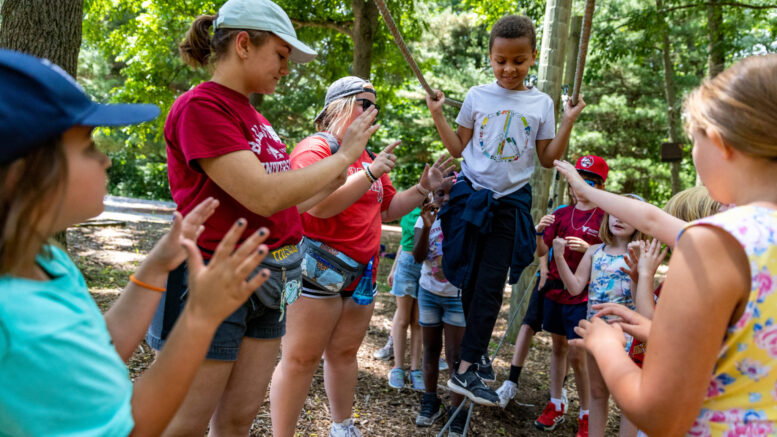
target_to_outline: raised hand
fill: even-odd
[[[427,93],[426,99],[427,105],[431,113],[433,114],[442,112],[442,108],[445,98],[443,92],[439,90],[434,90],[434,96],[428,95]]]
[[[348,158],[349,162],[353,162],[360,157],[366,146],[369,139],[372,135],[381,125],[372,125],[378,112],[373,105],[353,120],[344,133],[340,148],[338,153],[342,153]]]
[[[184,239],[196,242],[199,236],[204,229],[204,224],[217,208],[219,204],[218,200],[210,197],[200,203],[184,217],[177,211],[173,213],[173,222],[169,231],[158,241],[150,252],[145,262],[151,267],[163,272],[168,272],[173,270],[185,260],[187,255],[186,251],[182,245]]]
[[[442,154],[430,168],[427,163],[418,184],[424,189],[431,191],[435,191],[445,182],[453,179],[454,176],[444,177],[455,169],[455,159],[446,154]]]
[[[567,245],[567,243],[565,239],[560,237],[556,237],[553,241],[553,248],[554,252],[559,254],[563,254],[565,249]]]
[[[650,243],[641,241],[641,249],[638,264],[638,269],[639,275],[643,278],[653,278],[659,266],[664,260],[668,252],[668,248],[661,249],[661,244],[658,240],[654,239]]]
[[[383,175],[390,172],[394,168],[397,158],[393,153],[394,148],[402,142],[400,141],[396,141],[385,148],[377,155],[369,167],[371,172],[375,178],[379,178]]]
[[[583,100],[582,96],[578,96],[578,101],[576,105],[572,106],[571,99],[567,101],[563,111],[563,119],[572,122],[576,120],[586,105],[585,101]]]
[[[184,239],[183,243],[189,255],[187,261],[189,272],[190,295],[186,306],[199,317],[217,324],[221,322],[248,299],[253,291],[264,283],[269,276],[269,270],[264,269],[249,279],[247,279],[269,252],[267,246],[261,244],[270,234],[266,228],[262,228],[243,241],[239,248],[234,249],[245,229],[246,223],[245,219],[239,219],[227,233],[217,247],[208,265],[204,265],[200,251],[192,240]]]
[[[544,232],[546,228],[552,224],[555,220],[555,216],[551,214],[550,214],[543,216],[540,221],[535,227],[536,232]]]
[[[434,222],[436,218],[438,211],[436,207],[433,202],[427,202],[422,206],[420,215],[422,219],[423,223],[425,227],[430,228]]]
[[[623,272],[629,275],[633,285],[632,290],[636,290],[636,285],[639,279],[639,274],[637,269],[639,258],[641,241],[633,241],[628,244],[628,250],[626,254],[624,254],[624,260],[627,266],[620,269]]]
[[[566,246],[571,250],[582,253],[586,252],[590,246],[586,241],[578,237],[569,236],[565,238],[566,242]]]
[[[554,161],[554,165],[558,172],[562,174],[567,180],[570,186],[575,192],[582,193],[587,189],[593,189],[584,180],[577,171],[572,164],[566,161],[558,160]]]

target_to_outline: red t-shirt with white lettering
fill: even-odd
[[[365,264],[375,255],[372,272],[376,273],[379,260],[381,229],[381,212],[387,210],[396,192],[387,173],[380,177],[362,197],[340,213],[330,218],[324,219],[315,217],[307,213],[302,214],[304,235],[315,240],[323,242],[349,256],[358,262]],[[291,153],[292,168],[296,169],[307,166],[331,155],[329,146],[323,138],[314,136],[305,139],[298,144]],[[363,171],[362,162],[373,163],[366,149],[359,158],[348,167],[348,176]]]
[[[209,196],[219,200],[219,206],[206,223],[198,243],[206,252],[215,250],[219,242],[237,219],[241,217],[247,219],[247,228],[240,241],[264,225],[271,231],[266,243],[271,250],[287,244],[298,244],[302,237],[302,224],[296,205],[267,217],[253,213],[224,191],[204,173],[198,164],[197,159],[218,157],[235,151],[250,150],[268,173],[291,170],[290,159],[285,146],[266,119],[252,106],[246,96],[214,82],[205,82],[180,96],[174,103],[166,120],[164,133],[167,146],[168,174],[172,196],[177,205],[177,209],[184,215]]]
[[[576,208],[572,205],[554,211],[555,221],[546,228],[543,239],[545,244],[550,248],[555,237],[577,237],[583,239],[590,245],[602,243],[599,234],[599,229],[605,213],[599,207],[584,211]],[[550,289],[545,296],[551,300],[563,304],[576,304],[587,302],[588,297],[585,291],[576,296],[572,296],[569,292],[563,289]],[[572,272],[575,272],[585,253],[574,251],[567,248],[564,253],[564,257]],[[551,257],[549,264],[548,279],[560,280],[559,272],[554,257]]]

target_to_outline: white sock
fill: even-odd
[[[352,419],[349,418],[340,423],[337,423],[333,421],[333,425],[335,425],[341,427],[346,427],[350,424],[350,420]]]
[[[582,419],[584,416],[589,415],[589,410],[582,410],[582,409],[580,410],[579,419]]]
[[[562,407],[562,401],[561,399],[553,398],[551,396],[551,402],[554,406],[556,410],[557,411],[561,411]]]

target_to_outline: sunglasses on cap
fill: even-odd
[[[365,111],[371,107],[371,106],[375,106],[376,110],[380,111],[380,107],[374,102],[368,99],[364,98],[358,98],[354,100],[357,102],[361,102],[361,106],[364,111]]]

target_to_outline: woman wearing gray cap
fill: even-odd
[[[166,435],[203,435],[210,423],[210,434],[220,436],[247,435],[264,397],[285,328],[285,310],[298,296],[301,283],[301,254],[297,246],[303,236],[300,213],[327,196],[343,183],[345,169],[360,156],[368,139],[378,126],[372,126],[377,110],[367,111],[355,121],[344,135],[341,153],[304,169],[293,170],[285,146],[266,119],[248,102],[250,93],[272,94],[281,78],[289,73],[288,61],[310,62],[317,54],[296,38],[295,30],[283,9],[268,0],[229,0],[220,9],[217,16],[201,16],[195,20],[180,47],[183,59],[192,66],[213,66],[212,78],[180,96],[171,108],[165,127],[171,193],[179,211],[185,213],[205,197],[215,197],[221,205],[206,223],[197,242],[204,258],[208,260],[231,223],[238,217],[246,218],[246,235],[270,231],[266,243],[271,252],[261,265],[272,272],[266,283],[220,325],[202,366],[183,405],[166,431]],[[146,339],[153,348],[162,350],[170,330],[187,299],[186,265],[171,273],[164,301],[160,304]]]
[[[365,150],[349,168],[346,183],[302,215],[305,238],[302,244],[304,252],[302,297],[289,309],[287,333],[283,340],[281,361],[275,371],[271,388],[271,410],[274,436],[292,436],[315,371],[323,353],[325,384],[333,422],[330,437],[361,436],[351,420],[354,394],[358,369],[356,355],[367,329],[372,314],[382,221],[393,221],[405,215],[421,203],[426,196],[441,184],[451,162],[439,160],[431,169],[427,166],[418,184],[403,192],[396,192],[388,176],[396,161],[393,150],[399,142],[390,145],[377,155]],[[291,154],[292,167],[296,169],[310,168],[342,152],[344,137],[364,113],[377,109],[375,88],[367,81],[357,77],[345,77],[333,83],[328,89],[324,108],[315,119],[319,132],[301,141]]]

